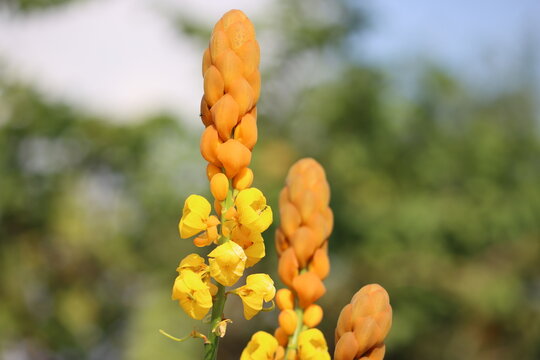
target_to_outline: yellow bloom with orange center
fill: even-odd
[[[233,286],[243,274],[246,264],[247,257],[244,252],[244,251],[239,245],[232,241],[228,241],[223,244],[216,247],[213,251],[208,254],[210,270],[210,274],[216,281],[225,286]]]
[[[195,239],[194,241],[197,246],[206,246],[213,242],[217,241],[218,236],[217,227],[219,221],[216,216],[210,216],[211,206],[209,202],[203,197],[199,195],[190,195],[186,200],[184,204],[183,213],[179,223],[179,230],[181,238],[188,238],[196,235],[204,231],[205,233]]]
[[[240,297],[243,303],[244,309],[244,316],[248,321],[262,310],[264,302],[270,302],[274,298],[276,291],[273,280],[266,274],[252,274],[247,277],[245,285],[233,291],[231,291]]]
[[[305,360],[330,360],[331,358],[328,352],[328,347],[324,336],[321,331],[315,328],[311,328],[300,333],[298,340],[298,354],[300,359]]]
[[[208,286],[202,281],[201,276],[190,270],[184,270],[175,280],[172,292],[172,300],[179,300],[179,304],[186,313],[191,317],[198,320],[202,319],[208,312],[212,306],[212,297]]]
[[[260,261],[265,255],[265,249],[264,240],[261,234],[257,232],[253,231],[246,227],[241,225],[236,225],[233,229],[231,233],[231,239],[243,248],[246,255],[247,256],[246,267],[250,267],[254,265]]]
[[[240,360],[272,360],[275,358],[275,354],[278,348],[278,341],[271,335],[263,331],[259,331],[252,336],[251,339],[243,351],[241,355]]]
[[[261,191],[255,188],[249,188],[239,192],[235,199],[235,204],[238,214],[239,223],[256,232],[261,233],[267,229],[272,222],[273,217],[271,208],[266,204],[266,199]]]

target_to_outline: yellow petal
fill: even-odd
[[[211,207],[208,201],[204,197],[197,195],[190,195],[185,201],[182,218],[179,223],[179,230],[181,238],[188,238],[194,236],[202,231],[206,230],[207,226],[206,222],[211,212]]]
[[[186,200],[184,206],[184,213],[187,211],[197,214],[204,218],[208,218],[211,211],[211,206],[209,202],[203,197],[199,195],[191,194]]]
[[[266,199],[260,190],[255,188],[251,188],[240,191],[235,200],[235,204],[239,215],[239,219],[240,223],[252,230],[260,233],[267,229],[272,222],[272,212],[270,207],[266,203]]]
[[[250,341],[242,352],[240,360],[265,360],[274,359],[274,357],[278,347],[278,343],[276,339],[271,335],[263,331],[259,331],[253,335]]]
[[[274,286],[274,282],[269,275],[265,274],[252,274],[247,277],[246,281],[246,285],[253,289],[254,291],[262,293],[265,301],[268,302],[272,300],[275,296],[276,290]]]
[[[212,305],[212,298],[208,286],[202,281],[201,277],[192,271],[188,270],[184,270],[176,279],[173,288],[173,292],[172,296],[173,300],[178,300],[181,307],[190,317],[200,320],[207,314]]]
[[[209,268],[206,264],[204,259],[197,254],[193,253],[188,255],[183,259],[180,262],[176,270],[180,273],[181,271],[186,270],[190,270],[198,274],[205,272]]]
[[[328,349],[326,341],[321,331],[315,328],[311,328],[300,333],[298,340],[298,354],[300,359],[311,360],[330,360],[330,356],[328,352]]]
[[[260,242],[254,243],[246,249],[245,248],[245,253],[247,257],[246,266],[246,267],[250,267],[254,265],[260,261],[265,255],[265,247],[264,242]]]
[[[225,286],[233,286],[243,274],[247,258],[243,250],[239,245],[232,241],[228,241],[223,244],[218,246],[209,254],[210,274],[216,281]]]

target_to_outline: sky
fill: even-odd
[[[202,80],[200,72],[202,45],[178,33],[166,15],[171,9],[199,20],[210,28],[220,16],[230,8],[241,8],[255,21],[264,17],[275,3],[273,0],[257,1],[244,0],[230,1],[208,0],[87,0],[74,3],[56,10],[21,16],[0,12],[0,61],[6,72],[15,78],[30,83],[49,97],[67,102],[118,121],[133,120],[163,110],[176,114],[188,121],[198,122],[199,103],[202,92]],[[406,2],[391,0],[372,0],[361,4],[368,9],[373,20],[371,28],[356,41],[355,51],[360,59],[384,66],[394,67],[404,62],[413,62],[420,58],[434,60],[466,78],[493,79],[502,84],[514,75],[506,72],[520,57],[527,34],[537,34],[528,38],[540,48],[540,1],[534,0],[507,1],[503,0],[488,0],[440,2],[425,0],[410,0]]]

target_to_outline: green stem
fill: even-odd
[[[287,358],[288,353],[292,350],[296,350],[298,346],[298,339],[299,335],[302,330],[303,326],[303,309],[297,306],[296,305],[295,310],[297,318],[297,325],[295,330],[293,334],[290,336],[285,354],[284,359],[288,359]]]
[[[215,360],[217,357],[219,342],[220,337],[214,331],[219,323],[223,320],[223,312],[226,300],[225,287],[218,283],[217,285],[218,291],[216,295],[212,310],[210,326],[210,332],[208,338],[209,343],[205,345],[205,355],[204,360]],[[222,202],[222,207],[221,221],[222,227],[226,220],[225,214],[233,204],[233,191],[231,183],[229,189],[226,199]],[[230,240],[222,235],[219,240],[219,244],[222,244]]]
[[[210,327],[210,333],[208,337],[209,344],[205,344],[205,355],[204,360],[215,360],[217,356],[219,341],[219,336],[213,331],[222,320],[222,316],[226,298],[225,293],[225,288],[222,284],[217,284],[218,290],[216,297],[216,300],[213,306],[212,311]]]

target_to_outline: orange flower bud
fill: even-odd
[[[196,237],[193,241],[194,245],[198,247],[204,247],[209,245],[213,242],[212,241],[209,237]]]
[[[328,237],[331,233],[333,228],[334,223],[334,219],[333,212],[330,208],[326,208],[322,213],[326,221],[325,220],[326,236],[324,237]]]
[[[380,285],[372,284],[363,287],[354,295],[350,303],[341,312],[336,329],[336,344],[340,343],[345,335],[350,333],[354,336],[356,343],[356,347],[355,360],[360,358],[365,360],[382,359],[385,350],[383,342],[390,329],[392,320],[392,311],[387,293]],[[336,355],[339,348],[340,353],[345,351],[336,345]],[[351,340],[342,340],[348,342],[352,344]]]
[[[303,322],[307,327],[312,328],[316,327],[321,321],[323,317],[323,310],[320,306],[316,304],[312,304],[305,309],[303,317]]]
[[[256,121],[256,117],[249,113],[244,116],[235,128],[234,137],[241,142],[247,147],[251,150],[255,145],[257,141],[258,133]]]
[[[214,125],[212,125],[205,128],[201,137],[200,150],[202,155],[208,162],[212,163],[217,166],[222,165],[218,159],[217,152],[218,145],[222,144]]]
[[[326,278],[329,273],[330,269],[330,262],[326,250],[322,248],[318,248],[315,252],[313,257],[309,265],[309,270],[314,273],[322,280]]]
[[[224,81],[219,71],[216,67],[212,65],[207,70],[204,75],[204,98],[209,106],[211,107],[223,96],[224,92]]]
[[[337,324],[336,329],[336,343],[340,337],[343,336],[344,333],[352,331],[353,325],[351,314],[352,314],[352,306],[351,304],[347,304],[342,310],[340,313]]]
[[[275,356],[275,360],[282,360],[284,359],[285,351],[284,346],[278,346]],[[279,343],[279,338],[278,341]]]
[[[324,216],[321,212],[318,211],[313,213],[311,217],[304,223],[312,229],[317,235],[318,242],[316,246],[320,247],[327,238],[328,238],[329,234],[327,230],[328,226],[327,222]]]
[[[358,360],[383,360],[385,353],[385,345],[383,344],[373,348],[367,353]]]
[[[242,60],[237,56],[233,50],[227,49],[220,55],[216,59],[214,63],[217,68],[221,74],[223,78],[225,91],[229,92],[234,81],[241,77],[243,73],[243,67]]]
[[[254,97],[253,90],[248,82],[242,76],[232,83],[230,88],[229,93],[233,98],[238,105],[240,114],[244,114],[251,109],[254,104],[253,101]]]
[[[298,262],[293,248],[289,248],[282,253],[278,263],[278,272],[281,279],[286,286],[292,287],[293,281],[298,275],[299,270],[298,266]]]
[[[305,268],[308,262],[313,255],[316,249],[317,244],[319,241],[317,238],[317,234],[308,227],[302,226],[295,232],[291,240],[292,247],[294,248],[295,252],[297,258],[301,268]]]
[[[232,24],[225,30],[228,37],[230,41],[231,49],[236,50],[246,43],[248,41],[255,39],[255,30],[252,23],[248,21],[239,21]]]
[[[212,194],[216,200],[223,201],[227,196],[229,188],[229,181],[225,174],[221,173],[216,173],[212,178],[210,182],[210,189]]]
[[[281,222],[280,227],[284,233],[287,237],[292,238],[294,234],[300,225],[301,223],[301,219],[300,214],[295,206],[289,202],[284,201],[280,206],[280,216]]]
[[[296,201],[292,197],[292,199],[295,204],[299,209],[303,222],[307,222],[314,213],[318,210],[317,206],[315,193],[312,191],[304,191],[300,195]]]
[[[275,330],[274,335],[274,336],[277,340],[279,344],[280,345],[284,347],[288,344],[288,339],[289,337],[281,327],[279,327]]]
[[[290,309],[287,309],[282,311],[279,315],[278,320],[280,326],[285,334],[289,335],[289,336],[293,334],[296,328],[298,320],[297,315],[295,311]]]
[[[218,160],[222,163],[225,170],[228,178],[233,178],[237,174],[244,168],[248,166],[251,160],[251,152],[242,144],[238,140],[231,139],[226,142],[219,145],[217,149],[217,156]]]
[[[215,26],[215,29],[226,30],[228,27],[237,22],[241,22],[248,21],[249,23],[249,20],[245,14],[240,10],[234,9],[233,9],[225,13]]]
[[[216,199],[214,201],[214,208],[217,214],[220,215],[221,215],[222,211],[222,208],[221,201],[220,201]]]
[[[200,113],[201,119],[204,125],[207,126],[212,125],[213,123],[212,115],[203,94],[202,100],[201,98]]]
[[[211,56],[210,54],[210,50],[207,48],[204,52],[203,56],[202,69],[202,73],[203,77],[207,70],[212,64]]]
[[[248,76],[258,69],[260,61],[260,50],[258,42],[255,40],[251,40],[246,42],[239,48],[235,50],[237,54],[243,62],[244,66],[244,70],[243,75]]]
[[[233,179],[233,187],[238,190],[243,190],[250,187],[253,181],[253,174],[252,170],[246,167],[239,171],[239,172]]]
[[[220,173],[221,173],[221,168],[211,163],[210,162],[207,166],[206,173],[208,180],[210,181],[215,174]]]
[[[256,104],[258,100],[260,95],[261,85],[261,81],[260,74],[259,70],[256,70],[246,77],[246,79],[252,87],[254,95],[254,99],[253,102]]]
[[[229,48],[229,40],[224,31],[214,29],[210,40],[209,49],[212,63],[215,64],[218,57],[222,56]]]
[[[284,251],[290,246],[288,241],[286,237],[283,233],[281,229],[277,229],[275,235],[275,243],[277,252],[280,257]]]
[[[288,203],[290,203],[288,187],[286,186],[280,191],[279,198],[279,206],[280,208],[284,206]]]
[[[212,105],[211,111],[214,123],[221,139],[226,140],[230,138],[232,134],[232,130],[236,125],[238,121],[239,114],[238,105],[234,100],[231,95],[227,94],[219,99],[213,107]]]
[[[288,289],[285,288],[278,290],[275,297],[277,305],[280,310],[291,309],[295,308],[294,307],[294,294]]]
[[[299,303],[302,308],[305,308],[313,303],[319,299],[326,291],[325,287],[321,280],[314,274],[308,271],[297,276],[293,281],[293,287],[297,294],[299,299]]]
[[[356,356],[358,345],[355,337],[352,332],[346,332],[341,336],[339,340],[336,344],[334,355],[334,360],[354,360]]]

